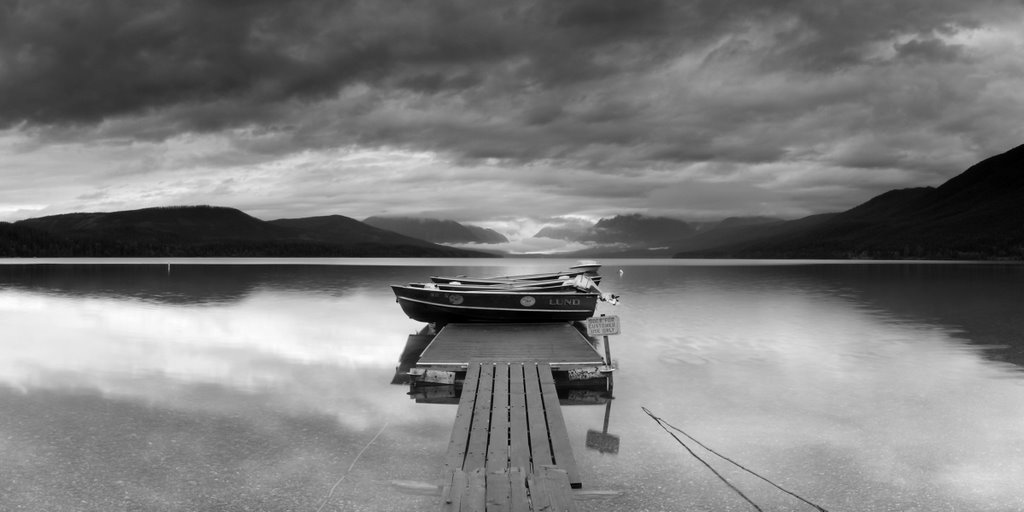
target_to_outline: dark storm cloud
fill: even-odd
[[[824,2],[812,0],[781,1],[775,2],[776,12],[792,16],[797,23],[778,32],[777,43],[783,54],[781,60],[817,70],[829,70],[863,63],[871,58],[864,53],[868,44],[883,42],[902,35],[929,35],[935,32],[951,34],[965,28],[976,27],[979,23],[976,11],[1000,2],[964,2],[956,0],[917,0],[899,1],[863,0],[840,0]]]
[[[459,2],[349,2],[281,0],[249,1],[178,1],[96,0],[75,2],[6,0],[0,10],[0,57],[4,65],[0,91],[0,119],[5,123],[95,122],[105,117],[182,103],[205,104],[227,98],[253,107],[295,98],[308,100],[334,94],[341,87],[354,81],[430,94],[485,88],[470,103],[535,87],[541,91],[657,66],[692,44],[709,40],[742,24],[774,19],[790,23],[774,35],[774,64],[792,59],[822,68],[856,61],[865,43],[905,32],[925,34],[974,22],[960,2],[798,2],[643,1]],[[246,120],[242,110],[220,120],[226,124]],[[213,129],[217,124],[197,116],[196,128]],[[921,43],[905,43],[904,50],[922,52]]]
[[[440,159],[424,175],[436,176],[441,168],[461,168],[460,183],[474,182],[480,166],[507,170],[501,176],[528,192],[551,185],[545,173],[567,169],[603,184],[609,202],[632,194],[635,208],[667,185],[700,178],[737,186],[740,204],[771,202],[759,193],[782,182],[796,191],[814,186],[814,170],[849,177],[848,198],[859,181],[876,190],[875,169],[918,180],[904,185],[936,184],[967,164],[1020,143],[1019,64],[1013,64],[1013,50],[1022,6],[1018,0],[558,0],[536,1],[476,0],[175,0],[0,0],[0,130],[17,133],[43,148],[50,142],[92,144],[107,155],[117,143],[158,152],[198,133],[211,136],[207,146],[160,160],[167,169],[237,166],[247,168],[310,151],[329,161],[334,150],[426,152]],[[674,172],[649,181],[634,171]],[[791,182],[767,176],[764,167],[794,177]],[[122,172],[134,172],[142,165],[124,164]],[[406,162],[405,172],[416,174],[417,164]]]
[[[427,12],[413,12],[400,5],[286,1],[240,2],[152,2],[126,1],[43,2],[5,2],[0,13],[3,70],[1,115],[5,124],[27,121],[31,123],[94,122],[104,117],[189,102],[204,104],[226,98],[257,106],[290,98],[309,99],[334,93],[339,87],[354,80],[383,81],[403,63],[469,62],[501,55],[502,41],[459,28],[469,16],[456,8],[439,4]],[[430,70],[397,77],[409,87],[432,88],[472,84],[472,79],[444,76]],[[449,30],[469,36],[465,45],[456,39]],[[209,128],[206,121],[198,119],[199,128]]]
[[[923,37],[925,38],[914,39],[905,43],[893,45],[901,58],[920,59],[931,61],[955,61],[963,58],[963,51],[961,46],[947,44],[934,37]]]
[[[370,73],[388,60],[388,49],[377,41],[347,41],[332,34],[321,35],[324,14],[332,4],[289,1],[215,2],[90,1],[69,3],[44,1],[6,2],[1,15],[3,79],[0,83],[0,118],[6,124],[24,121],[31,123],[96,122],[108,116],[139,112],[181,103],[209,104],[225,98],[256,105],[289,99],[314,97],[332,92],[339,83]],[[210,129],[237,121],[228,116],[217,124],[196,115],[195,128]]]

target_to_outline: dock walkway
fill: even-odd
[[[581,487],[580,476],[565,427],[549,363],[533,361],[496,361],[474,359],[469,364],[444,466],[441,511],[575,511],[571,489]]]
[[[525,361],[542,360],[548,363],[555,369],[565,371],[573,368],[602,366],[606,363],[585,336],[568,322],[559,323],[523,324],[449,324],[442,329],[420,355],[416,367],[429,369],[461,371],[472,360],[484,360],[495,362]]]

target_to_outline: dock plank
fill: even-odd
[[[494,364],[484,363],[480,365],[480,373],[473,416],[463,469],[468,472],[480,468],[484,468],[486,460],[490,425]]]
[[[473,399],[460,401],[448,447],[444,468],[445,472],[455,469],[462,469],[469,437],[475,405],[475,398]],[[475,397],[479,380],[480,370],[480,364],[468,369],[462,390],[463,396]]]
[[[554,464],[551,452],[547,431],[547,422],[545,417],[543,401],[538,374],[538,363],[524,365],[525,373],[526,402],[531,453],[532,471],[536,472],[540,466]]]
[[[468,490],[468,481],[466,473],[459,469],[451,471],[451,481],[448,485],[448,491],[443,496],[442,504],[441,508],[442,512],[460,512],[462,500]]]
[[[510,475],[508,471],[504,470],[493,472],[487,472],[486,477],[486,508],[487,512],[509,512],[511,504],[511,486]]]
[[[550,466],[546,466],[542,468],[539,476],[540,486],[543,492],[547,493],[547,500],[549,504],[548,510],[555,512],[573,512],[576,510],[570,489],[568,475],[564,470]]]
[[[508,363],[499,362],[494,367],[494,375],[491,410],[490,428],[486,466],[488,473],[492,473],[507,470],[509,466],[509,410],[509,383],[510,367]]]
[[[530,466],[530,452],[524,379],[524,363],[513,363],[510,367],[509,387],[510,393],[510,466],[528,470]]]
[[[554,456],[554,463],[568,474],[569,482],[573,488],[581,488],[581,479],[568,436],[555,385],[549,366],[545,365],[538,365],[538,370],[548,427],[548,431]]]
[[[549,493],[541,486],[542,482],[539,474],[531,472],[526,476],[527,486],[529,490],[530,508],[530,512],[549,512],[551,509],[551,503]]]
[[[510,491],[510,506],[509,510],[512,512],[529,512],[529,500],[526,485],[526,475],[521,467],[513,467],[509,469]]]
[[[482,468],[478,468],[468,473],[468,488],[461,504],[461,510],[468,512],[486,512],[486,485],[485,470]]]

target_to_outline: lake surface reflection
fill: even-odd
[[[205,264],[0,264],[0,509],[41,511],[182,510],[433,510],[437,505],[426,484],[437,482],[456,406],[415,403],[407,386],[390,384],[408,335],[423,325],[405,318],[386,285],[425,279],[427,275],[514,273],[563,268],[568,262],[556,260],[327,260],[304,261],[240,260]],[[601,305],[598,312],[620,315],[624,333],[611,341],[618,369],[607,427],[605,406],[565,406],[563,410],[586,489],[621,491],[622,495],[586,501],[589,510],[753,510],[643,413],[643,406],[720,452],[830,510],[1024,511],[1024,320],[1024,265],[605,261],[603,289],[623,295],[619,307]],[[698,453],[765,510],[812,509],[694,447]],[[620,439],[617,454],[587,448],[587,432],[604,430]]]

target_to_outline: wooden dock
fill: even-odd
[[[475,359],[469,362],[456,417],[444,464],[441,511],[575,511],[571,489],[581,487],[581,481],[562,415],[549,362],[497,361]]]
[[[547,323],[543,324],[449,324],[442,329],[420,355],[416,367],[437,370],[463,370],[471,360],[504,361],[544,360],[557,370],[604,366],[604,359],[583,334],[570,323]]]

